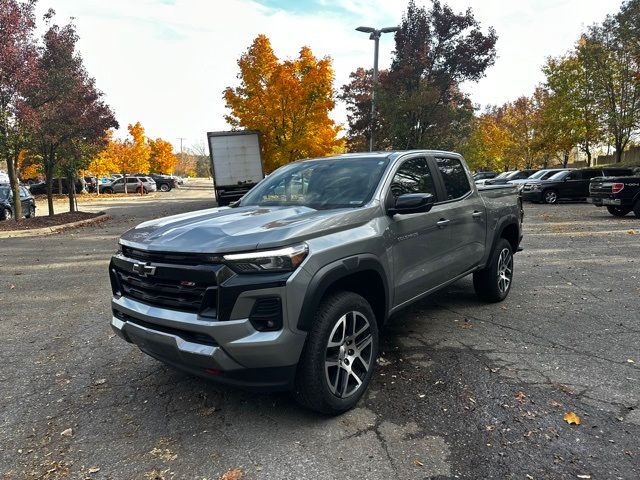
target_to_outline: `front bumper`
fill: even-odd
[[[112,314],[111,326],[115,333],[123,339],[138,346],[143,352],[165,363],[195,375],[219,382],[259,390],[287,390],[292,388],[296,365],[304,344],[305,336],[285,329],[273,332],[257,332],[248,320],[214,321],[204,321],[197,319],[197,315],[185,313],[149,306],[125,297],[112,299]]]
[[[536,190],[530,190],[528,191],[521,191],[521,196],[523,200],[533,202],[541,202],[542,200],[542,191]]]

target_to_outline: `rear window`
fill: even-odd
[[[436,158],[437,165],[443,179],[448,200],[453,200],[462,197],[471,191],[471,187],[463,165],[459,159],[449,158]]]

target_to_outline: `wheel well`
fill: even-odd
[[[367,300],[374,312],[379,328],[383,325],[386,319],[386,293],[384,283],[378,272],[374,270],[364,270],[340,278],[330,285],[325,292],[324,297],[338,291],[351,291],[361,296]]]
[[[519,233],[517,225],[512,223],[506,226],[501,233],[501,238],[505,238],[511,244],[513,252],[516,252],[518,247],[519,241]]]

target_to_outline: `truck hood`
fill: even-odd
[[[230,208],[226,207],[201,210],[145,222],[123,234],[119,243],[131,247],[151,251],[190,253],[226,253],[246,251],[287,245],[314,237],[344,230],[364,224],[373,218],[376,206],[352,209],[318,210],[306,207],[294,207],[250,207]]]

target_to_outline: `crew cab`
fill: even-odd
[[[635,217],[640,218],[640,175],[628,177],[600,177],[592,179],[589,186],[589,194],[588,201],[598,207],[606,207],[609,213],[614,216],[623,217],[633,210]]]
[[[562,171],[550,177],[546,180],[527,182],[522,189],[521,193],[522,199],[536,203],[556,204],[560,199],[579,200],[585,200],[589,195],[589,184],[592,178],[607,176],[628,176],[633,174],[630,169],[618,168],[588,168],[586,169],[581,169]]]
[[[476,187],[462,157],[456,153],[428,150],[354,154],[299,161],[279,168],[256,185],[233,207],[212,208],[145,222],[123,234],[119,241],[120,250],[111,259],[109,272],[113,294],[111,326],[118,335],[154,358],[191,373],[223,383],[263,390],[292,390],[298,401],[317,411],[336,415],[355,406],[367,387],[374,371],[379,347],[379,330],[394,313],[472,273],[475,293],[484,301],[497,302],[506,299],[513,282],[514,257],[522,237],[522,206],[515,186]]]

